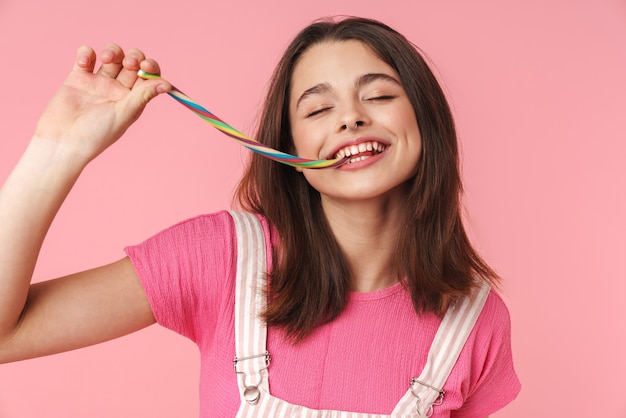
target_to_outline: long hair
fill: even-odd
[[[397,72],[414,109],[422,140],[422,154],[414,177],[408,180],[408,192],[393,259],[394,272],[409,288],[416,313],[433,312],[441,316],[450,304],[460,297],[469,294],[481,279],[495,285],[499,278],[470,245],[462,223],[461,208],[462,189],[456,132],[452,115],[442,89],[417,48],[402,35],[381,22],[362,18],[347,18],[342,20],[319,20],[302,30],[287,48],[272,77],[256,135],[257,140],[275,149],[290,152],[293,148],[288,109],[291,78],[298,60],[311,46],[325,42],[354,40],[362,42]],[[268,304],[264,317],[268,324],[284,327],[288,335],[296,341],[302,340],[318,326],[336,318],[345,306],[349,290],[350,273],[346,259],[334,237],[323,212],[319,193],[307,183],[303,175],[291,167],[271,161],[254,154],[235,194],[242,208],[265,216],[279,233],[279,245],[275,248],[268,292]]]

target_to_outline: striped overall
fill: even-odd
[[[270,355],[266,349],[267,327],[258,314],[265,308],[265,296],[262,290],[265,285],[266,258],[265,243],[262,227],[257,217],[248,213],[231,211],[235,224],[238,244],[235,310],[236,356],[234,360],[234,369],[239,376],[238,380],[241,402],[237,417],[265,417],[269,418],[286,417],[327,418],[372,418],[395,417],[413,418],[430,417],[438,406],[444,402],[445,393],[442,389],[480,313],[489,293],[489,285],[484,285],[470,297],[454,305],[445,315],[430,348],[426,364],[421,374],[407,383],[409,388],[390,415],[371,414],[329,410],[316,410],[292,404],[272,396],[269,391],[268,380],[268,370]]]

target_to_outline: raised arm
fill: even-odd
[[[36,127],[34,135],[22,157],[0,190],[0,363],[65,351],[117,337],[150,324],[154,320],[144,293],[127,258],[107,266],[55,280],[31,285],[32,274],[44,238],[58,210],[85,166],[119,138],[140,115],[148,101],[172,87],[164,80],[143,80],[136,77],[139,68],[152,73],[159,73],[158,64],[138,50],[130,50],[126,53],[118,46],[113,44],[106,47],[100,55],[101,64],[95,73],[96,53],[89,47],[79,47],[73,70],[48,105]]]

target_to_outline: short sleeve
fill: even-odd
[[[475,418],[483,418],[498,411],[515,399],[522,387],[514,369],[511,345],[511,324],[509,311],[499,295],[492,291],[464,348],[458,366],[462,368],[463,381],[461,385],[462,396],[464,400],[460,409],[451,412],[451,417]]]
[[[209,337],[215,326],[221,308],[223,295],[227,293],[228,279],[233,273],[236,259],[236,238],[232,218],[225,210],[214,214],[195,217],[179,223],[160,232],[142,243],[125,248],[143,286],[157,322],[161,325],[191,339],[197,343],[202,339]]]

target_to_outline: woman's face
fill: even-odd
[[[393,195],[403,196],[402,185],[414,175],[421,153],[421,138],[413,108],[397,73],[365,44],[351,40],[339,42],[326,42],[312,46],[298,60],[292,76],[289,104],[289,114],[294,144],[298,156],[311,159],[328,159],[349,156],[351,161],[336,169],[303,169],[303,173],[309,183],[322,194],[322,199],[349,200],[365,200]]]

